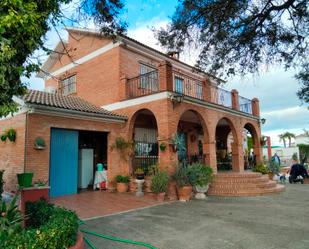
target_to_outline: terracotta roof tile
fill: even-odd
[[[98,114],[108,118],[108,117],[113,118],[123,119],[127,119],[127,117],[104,109],[96,106],[84,100],[79,97],[73,96],[66,96],[61,94],[44,92],[35,90],[29,90],[27,94],[23,98],[24,102],[28,104],[33,104],[52,107],[82,112],[89,113]]]

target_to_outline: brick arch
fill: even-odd
[[[228,125],[230,129],[230,131],[225,135],[227,136],[226,139],[228,139],[228,136],[231,131],[233,136],[232,151],[232,170],[235,171],[240,172],[243,167],[243,153],[240,147],[242,147],[242,144],[239,139],[241,138],[241,134],[238,134],[238,131],[235,119],[234,122],[229,118],[225,116],[221,116],[217,121],[215,128],[215,136],[216,136],[218,124],[219,124],[221,120],[224,120]],[[216,153],[217,151],[217,146],[216,148]],[[226,143],[228,142],[227,140]],[[216,155],[217,157],[217,152]]]
[[[128,135],[131,140],[133,137],[134,127],[136,120],[136,119],[141,112],[144,111],[150,112],[153,117],[155,118],[156,124],[159,133],[159,128],[157,116],[156,115],[151,109],[147,108],[142,108],[137,110],[133,113],[128,121]]]
[[[223,120],[227,121],[231,130],[234,140],[235,143],[236,141],[236,144],[239,144],[240,142],[239,138],[240,140],[241,135],[238,134],[237,131],[236,127],[233,121],[229,118],[225,116],[223,116],[218,119],[214,128],[215,128],[214,133],[215,135],[217,127],[220,121]]]
[[[243,126],[243,128],[247,129],[251,134],[253,139],[253,143],[255,147],[256,146],[260,145],[260,139],[258,131],[254,124],[253,124],[250,122],[246,122]]]
[[[246,122],[243,126],[243,128],[247,129],[251,134],[253,141],[253,150],[255,157],[257,163],[262,162],[262,150],[260,142],[261,141],[260,132],[259,128],[256,127],[256,125],[250,122]]]
[[[206,121],[203,117],[203,116],[199,111],[194,109],[195,108],[187,108],[183,110],[180,112],[177,118],[178,122],[177,123],[177,127],[182,117],[186,112],[190,111],[194,113],[198,118],[202,127],[204,135],[204,142],[207,143],[209,142],[210,136],[209,129],[207,125]]]

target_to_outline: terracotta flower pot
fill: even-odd
[[[127,192],[128,188],[128,185],[125,183],[117,183],[117,187],[115,188],[117,188],[117,192],[122,193],[123,193]]]
[[[83,235],[81,232],[78,232],[78,234],[76,244],[68,248],[71,249],[82,249],[84,248]]]
[[[268,175],[269,179],[272,180],[273,180],[274,174],[275,173],[269,172]]]
[[[192,191],[192,186],[182,186],[184,187],[177,186],[177,190],[178,198],[180,201],[189,201],[191,197]]]
[[[156,196],[157,201],[164,202],[165,197],[166,193],[164,192],[160,193],[159,192]]]

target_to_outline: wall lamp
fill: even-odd
[[[183,95],[178,93],[174,93],[170,94],[170,100],[174,103],[181,103],[183,100]]]
[[[265,124],[266,123],[266,119],[265,118],[261,118],[260,120],[261,124]]]

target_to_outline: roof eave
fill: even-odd
[[[31,103],[27,103],[27,106],[31,109],[31,113],[35,113],[50,114],[58,116],[65,117],[85,118],[93,120],[109,122],[123,123],[127,121],[128,118],[124,116],[112,116],[105,114],[94,113],[90,112],[86,112],[61,108]]]

